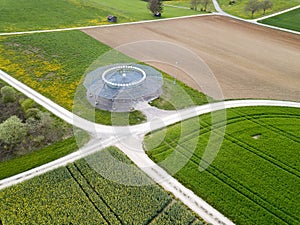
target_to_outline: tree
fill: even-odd
[[[197,11],[198,9],[198,5],[199,5],[201,0],[191,0],[190,3],[190,8],[193,10]]]
[[[252,18],[253,18],[254,13],[259,10],[261,9],[261,3],[257,0],[249,0],[245,7],[245,11],[250,12],[251,12]]]
[[[14,102],[16,99],[15,92],[13,88],[9,86],[5,86],[1,88],[2,101],[5,103],[12,102]]]
[[[16,116],[12,116],[9,118],[1,124],[0,125],[0,142],[1,142],[8,145],[10,149],[12,149],[18,144],[23,141],[23,140],[27,134],[28,130],[26,124],[22,123],[22,121]]]
[[[263,14],[265,14],[265,12],[267,9],[271,9],[273,5],[273,3],[269,0],[265,0],[261,2],[261,7],[263,10]]]
[[[153,15],[157,16],[161,16],[160,15],[163,11],[163,5],[162,0],[149,0],[148,3],[148,8],[153,14]]]
[[[206,11],[207,10],[207,6],[209,5],[211,0],[201,0],[200,2],[203,7],[203,11]]]

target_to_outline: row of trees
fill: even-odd
[[[31,99],[27,98],[19,94],[17,94],[13,88],[9,86],[5,86],[1,88],[0,111],[0,158],[3,160],[10,158],[15,155],[23,154],[30,151],[41,148],[49,144],[51,144],[60,140],[71,133],[71,128],[60,120],[50,115],[50,113],[46,112]]]
[[[207,11],[207,8],[211,1],[212,0],[191,0],[190,3],[191,10],[192,9],[196,11],[198,10],[200,4],[202,6],[201,9],[201,11]]]
[[[265,14],[266,10],[271,9],[273,7],[273,3],[269,0],[261,0],[263,1],[257,0],[249,0],[245,7],[245,11],[250,12],[253,19],[253,17],[255,12],[260,11],[258,10],[263,10],[263,14]]]

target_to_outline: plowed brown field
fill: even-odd
[[[114,48],[123,44],[137,41],[148,40],[156,40],[167,41],[186,48],[190,49],[203,59],[210,68],[215,76],[220,86],[225,98],[265,98],[300,101],[300,35],[291,34],[255,25],[229,18],[220,16],[204,16],[198,17],[181,19],[148,23],[134,24],[83,30],[83,31],[98,40]],[[182,80],[195,88],[199,88],[194,81],[195,80],[205,83],[208,78],[205,76],[201,77],[201,73],[195,74],[191,74],[192,78],[186,74],[175,71],[174,67],[163,64],[153,62],[152,64],[170,74],[176,74],[177,78]],[[154,58],[162,54],[159,48],[149,51],[141,45],[138,45],[129,50],[136,52],[141,52],[145,55],[150,54]],[[167,53],[176,60],[186,56],[173,52]],[[140,54],[132,55],[139,59]],[[124,50],[124,53],[133,54]],[[192,68],[193,65],[186,65]]]

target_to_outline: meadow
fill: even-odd
[[[118,23],[157,19],[151,13],[147,8],[147,4],[145,1],[137,0],[103,0],[99,1],[95,0],[54,0],[50,1],[44,0],[29,0],[25,1],[21,0],[15,0],[13,4],[8,0],[0,0],[0,32],[13,32],[20,31],[53,29],[71,27],[77,27],[108,24],[106,17],[109,15],[114,15],[118,17]],[[200,13],[187,9],[182,9],[165,6],[162,18],[169,18],[196,14]]]
[[[245,107],[227,110],[227,121],[220,120],[211,126],[211,115],[200,116],[199,122],[194,118],[168,128],[164,140],[157,146],[157,140],[161,140],[165,130],[158,131],[147,136],[145,143],[147,154],[156,162],[168,171],[172,171],[172,167],[191,154],[191,158],[187,158],[188,162],[175,176],[179,181],[237,224],[249,225],[260,224],[299,224],[300,220],[300,198],[299,180],[300,172],[299,158],[300,140],[299,136],[300,122],[300,110],[291,108],[269,107]],[[223,143],[216,157],[206,170],[200,172],[199,167],[204,169],[205,163],[200,163],[211,133],[222,135],[221,131],[226,125],[226,131]],[[173,152],[173,163],[167,164],[163,161]],[[195,151],[192,147],[194,142],[198,143]],[[183,129],[186,122],[190,129]],[[178,141],[182,131],[184,136]],[[201,130],[197,129],[199,123]]]
[[[34,151],[21,156],[16,157],[7,161],[0,162],[0,180],[26,171],[31,169],[42,165],[55,160],[73,152],[78,150],[78,146],[74,137],[69,138],[43,148],[39,150]]]
[[[66,32],[58,32],[34,34],[15,36],[0,37],[0,68],[4,71],[50,99],[58,104],[82,117],[102,124],[111,125],[113,120],[114,125],[123,125],[143,123],[146,119],[140,111],[135,111],[128,113],[112,113],[94,108],[86,99],[85,89],[82,84],[85,74],[100,64],[115,63],[112,61],[103,60],[102,55],[111,50],[109,47],[99,42],[85,34],[79,31],[68,31]],[[173,86],[171,77],[164,73],[165,84],[163,85],[164,93],[160,99],[153,102],[153,105],[169,109],[181,108],[196,104],[202,104],[207,102],[207,97],[179,81]],[[175,93],[180,90],[185,91],[193,101],[186,101],[186,98],[177,98],[171,93]],[[136,61],[124,55],[121,59],[127,62]]]
[[[168,1],[164,1],[164,4],[169,5],[182,7],[191,8],[191,1],[189,0],[170,0]],[[207,12],[213,12],[215,11],[212,1],[210,1],[207,7]],[[201,4],[199,4],[198,11],[201,11]]]
[[[111,48],[97,41],[85,34],[79,31],[64,32],[44,33],[18,36],[0,37],[0,69],[1,69],[53,101],[71,111],[75,106],[74,111],[83,117],[94,120],[99,123],[110,125],[112,116],[110,112],[95,109],[85,98],[85,90],[81,82],[86,72],[96,59]],[[124,113],[113,115],[121,118],[125,118],[115,125],[123,125],[140,123],[145,121],[145,116],[137,111],[129,113]],[[74,100],[76,92],[80,94],[79,104],[74,105]],[[93,114],[93,118],[89,117]]]
[[[236,3],[232,5],[229,4],[229,0],[218,0],[219,3],[221,8],[226,12],[235,16],[236,16],[247,19],[251,19],[251,13],[244,10],[248,0],[237,0],[235,1]],[[289,8],[293,7],[300,4],[300,0],[287,0],[289,1],[283,0],[272,0],[270,1],[274,4],[273,5],[272,9],[268,9],[266,12],[266,15],[270,14]],[[254,18],[258,18],[264,16],[263,14],[263,10],[262,10],[255,12],[254,17]]]
[[[264,24],[266,24],[274,26],[288,29],[298,31],[300,32],[300,8],[288,12],[277,16],[275,16],[264,20],[258,21]]]
[[[131,186],[114,182],[106,179],[92,167],[90,166],[91,160],[95,163],[94,166],[98,166],[102,163],[109,167],[109,172],[113,172],[117,176],[124,180],[133,179],[143,180],[147,182],[151,182],[150,178],[145,175],[141,170],[134,166],[129,170],[119,170],[115,168],[111,168],[112,161],[107,156],[112,155],[117,159],[122,162],[130,165],[134,165],[125,155],[115,148],[111,147],[91,155],[88,160],[82,159],[73,163],[19,184],[0,191],[0,216],[2,224],[117,224],[196,224],[198,225],[205,224],[181,203],[156,184],[141,186]]]
[[[164,79],[164,83],[162,89],[163,90],[161,96],[150,103],[151,105],[161,109],[168,110],[176,110],[194,106],[197,105],[202,105],[214,101],[212,98],[188,86],[184,83],[180,81],[176,80],[176,83],[174,83],[174,78],[167,74],[161,71]]]

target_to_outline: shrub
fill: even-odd
[[[21,104],[23,111],[24,113],[25,111],[25,113],[29,110],[27,109],[34,108],[36,104],[35,101],[29,98],[28,98],[24,100]]]
[[[38,117],[40,110],[36,108],[29,108],[29,109],[25,111],[25,115],[26,119],[31,118],[39,119],[38,118]]]
[[[13,102],[17,99],[16,98],[15,92],[13,88],[9,86],[5,86],[1,88],[1,89],[2,100],[4,103]]]

